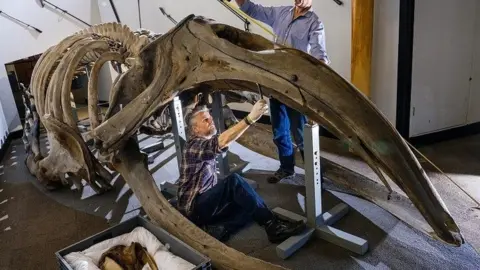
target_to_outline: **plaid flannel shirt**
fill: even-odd
[[[193,203],[196,196],[208,190],[217,184],[216,165],[216,156],[221,153],[228,150],[228,148],[220,149],[218,143],[218,135],[214,135],[212,138],[208,139],[197,137],[192,138],[185,143],[180,170],[180,174],[178,194],[178,200],[177,207],[179,211],[186,215],[189,215],[193,209],[192,208]]]

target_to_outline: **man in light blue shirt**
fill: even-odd
[[[330,64],[326,51],[324,26],[312,9],[312,0],[295,0],[295,6],[267,7],[254,3],[249,0],[236,0],[241,10],[253,18],[263,22],[272,27],[276,37],[274,42],[303,51],[324,62]],[[296,144],[303,158],[303,128],[307,120],[305,116],[275,99],[270,98],[270,110],[273,133],[273,139],[278,149],[280,163],[280,167],[273,176],[268,178],[269,183],[276,183],[285,178],[294,176],[295,157],[293,145],[290,136],[290,132],[292,132]]]

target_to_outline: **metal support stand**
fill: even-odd
[[[186,135],[184,119],[181,103],[179,97],[175,97],[171,102],[169,106],[172,123],[172,131],[174,135],[174,142],[176,151],[178,167],[180,171],[181,166],[183,150],[186,139]],[[176,197],[178,186],[175,184],[170,183],[166,181],[160,184],[160,189],[163,193],[169,197]]]
[[[174,134],[174,138],[177,158],[178,168],[180,168],[182,159],[182,153],[186,140],[186,136],[184,118],[180,99],[176,96],[171,103],[170,106],[171,113],[170,114],[172,118],[172,129]]]
[[[218,91],[213,94],[212,107],[212,116],[214,120],[217,131],[220,135],[224,130],[224,123],[225,123],[222,111],[223,104],[221,95]],[[218,172],[217,172],[219,179],[224,179],[229,172],[229,168],[227,152],[225,152],[217,156],[217,164]]]
[[[231,164],[228,159],[228,153],[226,152],[217,156],[217,167],[218,169],[217,174],[219,180],[223,180],[233,173],[244,173],[250,169],[250,164],[247,162],[243,162],[240,164]],[[212,99],[212,116],[214,120],[218,133],[222,133],[225,129],[225,123],[223,115],[223,100],[221,92],[214,92]],[[256,182],[249,179],[245,179],[254,189],[258,188]]]
[[[305,152],[305,177],[306,199],[306,217],[294,213],[281,208],[272,209],[275,213],[284,218],[292,220],[306,220],[308,228],[305,232],[299,235],[291,237],[280,244],[276,248],[277,254],[281,259],[286,259],[299,249],[314,235],[329,242],[361,255],[365,254],[368,248],[368,242],[363,239],[332,227],[330,226],[344,216],[348,211],[348,206],[343,203],[338,204],[329,211],[323,213],[322,202],[322,188],[320,158],[320,147],[319,126],[315,124],[312,126],[307,124],[304,128],[305,145],[304,149],[312,149]]]

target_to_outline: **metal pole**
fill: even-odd
[[[165,8],[159,7],[160,10],[164,16],[165,16],[172,21],[175,25],[179,23],[168,14],[166,12],[164,9]]]
[[[244,25],[245,31],[250,32],[249,25],[250,25],[250,21],[244,17],[235,10],[230,6],[223,1],[225,0],[218,0],[220,3],[235,15],[244,22]],[[227,0],[227,1],[231,2],[228,0]]]
[[[113,0],[109,0],[111,6],[115,16],[118,23],[121,23],[120,19],[115,6],[113,2]]]
[[[3,14],[9,18],[10,18],[22,24],[32,28],[39,33],[42,33],[42,31],[37,28],[30,25],[11,16],[4,12],[0,10],[0,14]]]
[[[222,93],[218,92],[213,93],[212,108],[212,115],[219,134],[223,132],[224,130],[225,123],[222,111],[223,104],[222,99]],[[222,179],[226,178],[230,173],[230,171],[227,152],[217,155],[217,162],[219,173],[219,178]]]
[[[57,9],[79,21],[90,27],[92,25],[84,21],[70,13],[68,11],[61,8],[45,0],[37,0],[37,3],[42,7],[44,7],[44,2],[50,5],[56,9]]]
[[[316,124],[312,125],[306,124],[304,127],[305,144],[307,151],[305,151],[305,179],[306,193],[306,206],[307,222],[310,227],[316,227],[320,224],[323,224],[322,215],[321,173],[320,160],[320,147],[319,126]]]
[[[137,0],[138,11],[139,23],[140,28],[142,28],[141,14],[140,5],[140,0]]]
[[[182,152],[184,148],[184,145],[187,139],[185,128],[184,118],[182,109],[182,105],[179,97],[175,97],[170,104],[171,115],[172,119],[172,130],[174,134],[174,138],[176,150],[178,167],[180,171],[182,159]]]

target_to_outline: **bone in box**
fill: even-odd
[[[92,236],[65,248],[55,253],[60,269],[65,270],[73,270],[64,258],[67,254],[84,250],[96,244],[108,239],[130,232],[136,227],[140,226],[151,232],[158,240],[164,244],[170,244],[170,252],[190,262],[197,266],[193,269],[212,269],[210,259],[161,228],[155,225],[142,216],[137,216],[128,220]]]

